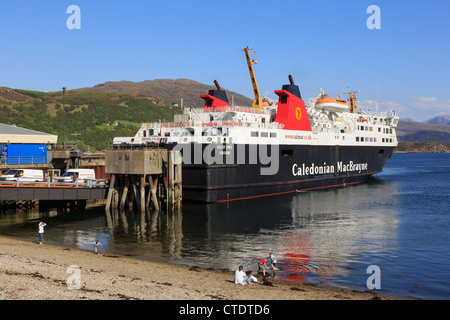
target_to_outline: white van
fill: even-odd
[[[11,169],[1,176],[0,177],[0,181],[15,181],[19,180],[19,182],[42,182],[44,181],[44,177],[43,170],[27,169]]]
[[[95,173],[94,169],[68,169],[62,176],[58,178],[57,182],[85,182],[88,180],[95,180]]]

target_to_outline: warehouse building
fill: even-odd
[[[34,164],[46,164],[51,161],[51,155],[49,158],[49,149],[54,149],[56,146],[58,136],[41,132],[18,127],[14,125],[0,124],[0,165],[11,165]]]

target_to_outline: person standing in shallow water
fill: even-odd
[[[41,221],[39,224],[38,228],[39,240],[39,244],[42,245],[43,238],[44,236],[44,228],[46,225],[47,224]]]
[[[98,248],[97,250],[98,246],[104,247],[103,246],[99,241],[99,240],[94,241],[96,242],[91,242],[89,243],[94,245],[94,253],[97,254],[98,254]]]

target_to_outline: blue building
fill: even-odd
[[[54,135],[41,132],[18,127],[13,125],[0,124],[0,165],[11,165],[34,164],[46,164],[52,159],[47,156],[49,148],[55,147],[57,142],[57,135]]]

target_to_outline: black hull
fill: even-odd
[[[369,146],[311,146],[281,145],[267,153],[273,161],[268,165],[267,158],[255,163],[254,158],[250,159],[249,155],[257,146],[241,145],[239,151],[245,150],[245,158],[238,159],[236,145],[231,146],[219,145],[220,150],[228,150],[228,158],[224,155],[219,156],[212,152],[215,159],[220,161],[212,162],[204,157],[200,163],[195,161],[193,152],[185,152],[193,146],[180,146],[183,153],[183,199],[204,202],[221,202],[302,191],[345,186],[364,182],[373,175],[381,172],[385,163],[393,153],[395,147]],[[278,161],[278,170],[272,170],[274,174],[263,175],[260,169],[267,168]],[[200,150],[204,151],[207,145],[202,145]]]

